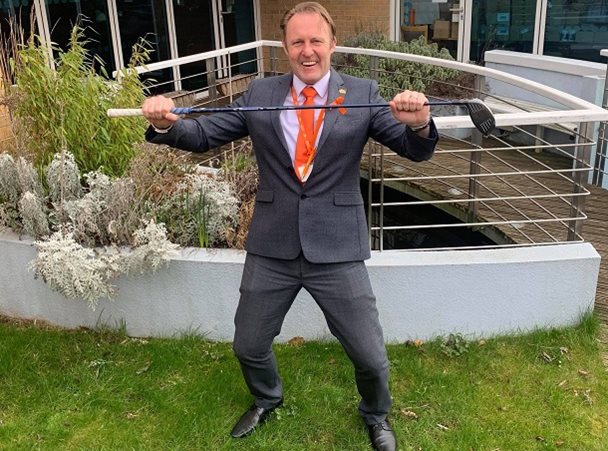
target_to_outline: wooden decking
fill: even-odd
[[[474,221],[534,220],[540,223],[507,224],[494,226],[507,240],[517,244],[560,242],[567,240],[569,221],[555,221],[555,218],[568,218],[572,215],[570,204],[575,186],[570,179],[572,159],[552,152],[519,151],[511,150],[483,151],[478,168],[481,174],[511,174],[502,176],[490,176],[478,178],[478,197],[485,198],[528,196],[548,196],[558,193],[560,197],[531,199],[495,200],[478,204]],[[421,174],[440,176],[459,174],[463,177],[409,181],[410,190],[417,191],[418,197],[430,199],[437,198],[460,200],[466,199],[469,187],[470,153],[442,153],[463,145],[447,140],[441,140],[436,154],[430,162],[414,163],[389,153],[384,158],[385,177],[414,177]],[[584,185],[590,194],[583,197],[588,218],[584,223],[582,234],[585,241],[590,242],[602,257],[595,303],[595,310],[604,323],[608,322],[608,191],[594,186]],[[464,201],[448,205],[452,212],[466,219],[469,204]],[[542,171],[546,170],[564,171],[560,173],[535,174],[529,176],[512,174],[518,171]],[[489,147],[497,147],[496,142]]]

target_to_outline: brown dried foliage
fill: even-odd
[[[226,232],[226,240],[228,247],[236,249],[245,249],[246,242],[249,228],[253,215],[255,204],[255,197],[252,197],[246,201],[241,202],[239,210],[239,227],[235,230],[230,230]]]
[[[184,179],[185,175],[194,172],[194,166],[189,160],[188,155],[175,151],[168,147],[147,143],[143,143],[137,156],[131,161],[128,174],[133,180],[136,187],[137,197],[148,199],[157,204],[169,198],[175,193],[180,182]]]
[[[451,99],[463,99],[476,97],[475,94],[475,75],[470,73],[461,72],[456,79],[452,80],[449,82],[444,82],[434,81],[426,94],[433,97]]]

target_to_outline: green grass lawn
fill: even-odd
[[[356,408],[358,400],[350,363],[338,344],[318,342],[275,346],[285,386],[285,404],[270,421],[248,438],[236,440],[229,437],[230,428],[251,402],[229,343],[213,343],[195,336],[170,339],[132,339],[118,331],[67,331],[0,320],[0,449],[123,450],[219,450],[371,450]],[[402,450],[534,450],[539,449],[608,450],[608,374],[602,360],[604,349],[597,320],[587,317],[579,327],[449,345],[439,340],[422,344],[390,344],[389,349],[394,406],[391,416]]]

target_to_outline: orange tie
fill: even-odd
[[[315,138],[314,109],[305,109],[295,113],[299,114],[300,122],[300,126],[296,144],[295,161],[296,174],[301,180],[306,175],[302,173],[307,164],[310,156],[314,149],[315,142],[311,142]],[[315,97],[317,93],[314,87],[308,86],[301,91],[305,98],[303,105],[313,105]]]

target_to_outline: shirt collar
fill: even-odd
[[[312,85],[315,89],[317,91],[317,95],[321,98],[327,97],[328,93],[329,82],[331,71],[328,71],[319,81]],[[292,82],[295,89],[299,96],[302,95],[302,91],[306,86],[310,86],[301,81],[294,73]]]

